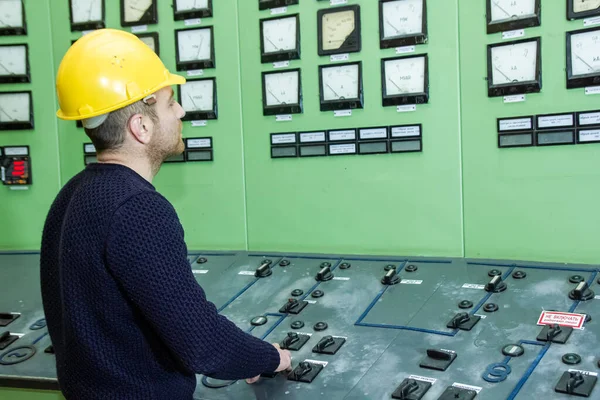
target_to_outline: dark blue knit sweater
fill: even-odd
[[[214,304],[206,299],[204,291],[195,280],[188,261],[183,229],[173,207],[151,184],[129,168],[114,164],[92,164],[65,185],[51,207],[44,228],[41,252],[41,284],[44,310],[50,336],[55,349],[57,373],[60,387],[67,399],[100,399],[191,400],[196,384],[195,373],[221,379],[242,379],[274,371],[279,363],[279,355],[272,345],[244,332],[218,313]]]

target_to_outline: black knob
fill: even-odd
[[[562,331],[560,325],[556,324],[551,324],[547,332],[547,339],[550,341],[555,337],[559,335]]]
[[[196,262],[199,264],[202,264],[207,262],[207,259],[203,257],[199,257]]]
[[[384,285],[394,285],[400,282],[401,280],[399,276],[397,274],[396,269],[389,269],[381,281]]]
[[[304,293],[303,290],[299,289],[294,289],[291,293],[291,295],[297,297],[297,296],[301,296]]]
[[[408,399],[410,395],[419,389],[419,386],[415,379],[408,379],[405,384],[403,384],[400,388],[400,399]]]
[[[315,278],[318,281],[327,281],[332,279],[333,275],[329,266],[325,266],[327,267],[322,268],[317,274]]]
[[[255,273],[255,276],[261,278],[269,276],[272,274],[272,269],[271,271],[270,263],[263,262],[257,269]]]
[[[290,263],[290,261],[286,260],[282,260],[281,262],[280,260],[279,266],[284,267],[289,265]]]
[[[288,332],[287,337],[283,340],[282,344],[283,346],[281,347],[285,349],[289,348],[289,346],[296,342],[300,340],[298,334],[294,332]]]
[[[351,264],[349,263],[345,262],[341,264],[340,265],[339,269],[347,269],[351,267]]]
[[[335,341],[331,335],[328,335],[321,339],[317,345],[317,349],[320,351],[322,351],[326,348],[330,346],[335,344]]]
[[[463,312],[456,315],[449,323],[450,327],[455,329],[457,328],[464,323],[468,322],[470,319],[470,317],[468,313]]]
[[[290,298],[285,306],[285,311],[288,312],[294,308],[298,305],[298,300]]]
[[[415,265],[412,264],[407,266],[403,269],[407,272],[414,272],[418,270],[418,267]]]
[[[566,385],[566,389],[569,394],[573,394],[574,390],[579,386],[584,383],[584,379],[581,373],[579,372],[570,372],[570,377]]]

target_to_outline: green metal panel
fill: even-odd
[[[457,19],[457,1],[428,1],[429,44],[417,46],[416,54],[428,53],[430,69],[430,103],[418,106],[416,112],[398,113],[395,107],[383,107],[381,97],[380,59],[396,55],[394,49],[380,50],[377,2],[348,1],[361,6],[362,52],[350,54],[349,61],[363,61],[364,110],[354,110],[351,117],[334,117],[332,112],[320,112],[319,107],[318,65],[331,64],[328,57],[319,57],[317,51],[317,10],[329,6],[329,2],[301,1],[299,5],[289,6],[287,14],[299,13],[301,30],[301,59],[290,61],[290,68],[301,68],[304,105],[304,114],[294,114],[291,122],[276,122],[274,116],[264,117],[262,113],[261,71],[274,71],[273,65],[260,63],[260,19],[270,17],[270,11],[258,11],[257,1],[239,1],[240,15],[242,77],[247,195],[249,249],[326,252],[333,250],[354,253],[374,252],[380,254],[402,253],[461,256],[463,251],[461,196]],[[423,122],[423,153],[344,156],[270,160],[270,133],[345,128],[357,128]]]
[[[542,93],[526,95],[526,102],[504,104],[502,98],[487,98],[486,44],[503,42],[501,33],[486,35],[485,1],[460,0],[460,32],[462,145],[464,174],[465,244],[467,257],[527,259],[547,261],[598,262],[600,250],[596,240],[600,235],[600,209],[592,205],[600,193],[600,148],[598,144],[504,149],[497,148],[496,118],[505,117],[599,109],[598,96],[586,96],[583,89],[566,89],[565,32],[583,28],[583,20],[567,21],[564,1],[542,1],[542,26],[525,29],[525,38],[541,37],[542,53]]]
[[[31,83],[13,84],[0,84],[0,91],[14,91],[31,90],[34,114],[34,130],[4,131],[0,132],[0,146],[25,145],[30,146],[33,185],[27,190],[20,191],[10,190],[8,186],[0,185],[0,249],[39,249],[42,227],[48,209],[60,184],[58,170],[58,145],[56,135],[56,123],[54,114],[56,106],[54,91],[54,75],[52,69],[52,42],[50,34],[49,3],[35,1],[25,1],[25,10],[27,21],[27,36],[5,36],[0,39],[0,44],[16,44],[27,43],[29,47],[29,56]]]
[[[60,393],[56,392],[39,390],[22,389],[0,388],[0,398],[10,400],[64,400],[64,397]]]

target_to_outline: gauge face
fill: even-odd
[[[295,50],[297,42],[297,18],[295,17],[290,17],[280,18],[263,21],[263,35],[262,39],[264,44],[264,53],[271,53],[284,51]]]
[[[572,6],[573,12],[578,13],[590,11],[600,9],[600,0],[573,0],[573,2]]]
[[[383,35],[384,39],[408,35],[423,34],[423,9],[424,5],[423,0],[397,0],[382,3]]]
[[[386,61],[384,65],[386,95],[390,96],[402,94],[406,94],[423,93],[425,89],[425,57],[411,57]]]
[[[204,9],[208,8],[208,0],[176,0],[176,8],[178,12],[181,11],[188,11],[193,10]]]
[[[2,0],[0,3],[0,29],[5,28],[22,28],[24,25],[23,11],[22,0]]]
[[[0,123],[28,122],[30,119],[30,93],[0,93]]]
[[[322,69],[322,87],[323,99],[326,101],[351,99],[355,99],[359,97],[359,78],[360,80],[359,67],[357,64],[348,64],[350,65],[334,66]]]
[[[571,74],[573,76],[592,74],[600,74],[600,30],[595,30],[591,31],[579,33],[571,35]]]
[[[145,37],[140,37],[140,40],[150,47],[155,53],[156,51],[156,45],[155,38],[151,36],[147,36]]]
[[[206,79],[204,80],[196,80],[188,81],[183,85],[181,85],[181,95],[182,107],[186,112],[203,111],[212,111],[214,108],[214,83],[213,79]]]
[[[156,12],[156,0],[122,0],[122,25],[129,26],[136,24],[151,23],[157,23]]]
[[[497,85],[530,81],[536,80],[536,67],[538,50],[536,41],[527,42],[509,45],[499,46],[492,48],[492,84]]]
[[[13,45],[9,46],[0,46],[0,77],[9,76],[23,76],[27,74],[27,47],[24,45]]]
[[[96,21],[101,21],[103,18],[103,0],[71,0],[71,10],[72,22],[77,24]]]
[[[266,96],[266,106],[272,106],[298,104],[299,102],[299,75],[297,71],[286,72],[265,74],[264,81]]]
[[[319,35],[318,49],[319,55],[323,55],[354,52],[360,51],[360,7],[357,5],[329,9],[323,9],[317,12]]]
[[[214,41],[213,28],[212,27],[189,29],[184,29],[176,31],[177,50],[177,70],[186,70],[200,68],[215,68],[213,41]]]
[[[515,20],[524,18],[535,14],[535,6],[536,0],[487,0],[490,1],[491,17],[492,22],[509,19]]]

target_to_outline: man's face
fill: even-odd
[[[154,130],[149,149],[149,154],[152,160],[156,162],[161,163],[168,158],[175,155],[181,154],[185,148],[182,136],[182,124],[181,119],[185,115],[185,111],[174,98],[174,93],[172,87],[166,87],[155,93],[157,101],[155,105],[159,119],[159,123],[154,126]]]

